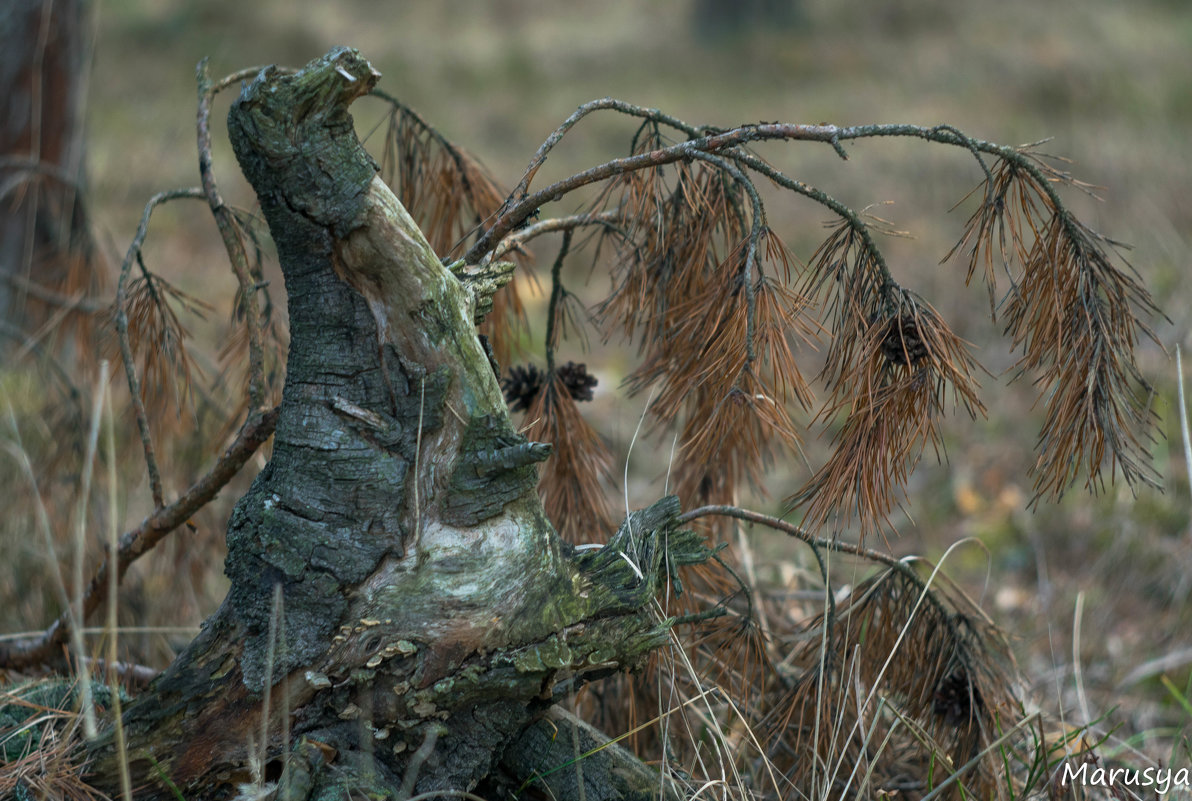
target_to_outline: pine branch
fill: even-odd
[[[757,357],[757,283],[752,279],[766,218],[752,178],[760,175],[831,210],[839,219],[807,272],[800,295],[823,300],[831,341],[823,378],[831,394],[818,419],[846,413],[835,457],[791,499],[808,507],[817,523],[857,518],[865,528],[888,519],[897,492],[928,442],[940,453],[939,419],[947,394],[970,415],[981,413],[974,375],[980,367],[930,306],[894,281],[873,232],[892,233],[888,224],[849,208],[821,190],[783,174],[749,150],[762,141],[816,141],[831,144],[842,156],[844,142],[875,137],[914,138],[965,149],[985,177],[980,205],[953,253],[969,248],[969,280],[982,262],[993,314],[997,310],[993,254],[1017,258],[1024,271],[1004,301],[1008,336],[1024,350],[1020,367],[1041,373],[1047,404],[1036,469],[1036,497],[1060,495],[1082,472],[1093,491],[1119,470],[1131,487],[1155,481],[1147,447],[1155,422],[1147,407],[1149,389],[1134,360],[1138,338],[1151,335],[1141,318],[1157,311],[1143,287],[1111,262],[1112,243],[1080,224],[1062,204],[1056,185],[1078,183],[1042,160],[1029,146],[1014,148],[971,137],[953,126],[749,124],[726,130],[689,124],[658,111],[607,98],[583,105],[543,141],[515,188],[466,255],[470,263],[485,259],[543,206],[591,183],[602,187],[586,218],[620,216],[620,226],[606,229],[621,238],[623,266],[614,273],[614,290],[598,309],[607,332],[617,329],[638,342],[644,359],[627,382],[632,392],[663,382],[653,414],[671,423],[686,409],[691,435],[723,407],[726,391],[700,385],[726,365],[727,351],[706,346],[723,334],[738,288],[744,293],[744,361],[732,375],[750,375]],[[545,159],[582,120],[603,110],[641,119],[628,156],[610,160],[532,192],[532,183]],[[711,267],[724,240],[745,242],[742,281]],[[694,163],[701,163],[736,188],[723,195]],[[660,178],[665,165],[675,165],[677,176],[669,187]],[[754,471],[761,453],[738,465]],[[664,129],[687,139],[667,143]],[[732,236],[736,225],[748,229],[748,236]],[[688,483],[707,486],[705,475]],[[552,230],[550,220],[533,225]]]
[[[117,283],[114,311],[116,331],[138,429],[142,443],[155,509],[161,509],[164,504],[160,473],[143,397],[141,383],[136,371],[131,340],[129,335],[128,304],[128,288],[129,276],[134,260],[139,261],[142,245],[147,234],[150,217],[157,206],[176,199],[187,198],[204,199],[205,195],[201,189],[190,188],[162,192],[155,195],[146,204],[139,226],[122,264]]]

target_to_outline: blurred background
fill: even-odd
[[[1013,356],[990,317],[984,288],[964,285],[964,264],[940,261],[962,233],[966,213],[949,211],[982,177],[967,152],[913,141],[871,140],[847,145],[848,162],[821,144],[764,144],[759,151],[785,172],[820,187],[854,208],[889,203],[875,212],[912,236],[882,242],[898,279],[930,300],[992,372],[985,382],[988,421],[950,420],[947,465],[927,455],[908,488],[908,517],[886,545],[896,553],[939,559],[956,541],[976,537],[949,554],[945,569],[1007,630],[1035,698],[1064,710],[1077,724],[1104,717],[1120,748],[1138,747],[1166,761],[1192,715],[1184,706],[1192,676],[1192,531],[1176,394],[1175,348],[1189,343],[1192,174],[1187,129],[1192,120],[1192,5],[1182,0],[1001,0],[917,0],[872,4],[854,0],[591,0],[567,4],[529,1],[341,2],[109,0],[95,5],[93,62],[86,79],[88,200],[100,248],[118,265],[149,197],[162,189],[197,185],[194,64],[208,57],[214,78],[256,64],[302,65],[336,45],[356,46],[382,74],[381,87],[418,111],[445,136],[481,159],[504,188],[514,184],[541,140],[580,103],[606,95],[661,109],[690,123],[725,127],[750,121],[950,124],[975,137],[1012,145],[1051,139],[1041,150],[1071,159],[1070,172],[1095,187],[1095,198],[1069,190],[1064,198],[1091,227],[1131,246],[1128,257],[1168,317],[1151,321],[1161,346],[1147,342],[1142,353],[1163,435],[1153,450],[1163,492],[1112,487],[1094,499],[1075,486],[1062,503],[1027,511],[1039,412],[1028,376],[1007,387]],[[122,640],[133,659],[161,667],[223,597],[223,529],[236,487],[129,573],[123,601],[124,622],[158,629]],[[613,446],[619,476],[628,462],[630,505],[644,505],[662,493],[667,443],[651,438],[628,450],[645,401],[615,392],[630,357],[594,337],[589,352],[567,345],[559,358],[586,362],[602,382],[587,413]],[[143,251],[146,264],[185,291],[225,310],[236,286],[209,212],[192,201],[158,210]],[[0,528],[17,580],[0,579],[0,632],[36,631],[55,616],[45,548],[33,535],[26,486],[14,478],[0,487],[0,503],[17,511]],[[550,157],[535,186],[626,153],[634,122],[612,116],[584,121]],[[769,223],[804,260],[824,237],[825,210],[791,196],[769,196]],[[231,93],[223,94],[213,114],[215,170],[228,203],[251,209],[256,201],[239,174],[221,123]],[[792,581],[802,555],[769,533],[747,533],[759,577],[777,587]],[[182,435],[166,450],[167,496],[178,492],[212,453]],[[138,522],[151,507],[132,440],[118,510],[124,530]],[[806,474],[796,465],[775,467],[771,496],[742,500],[771,513]],[[196,342],[215,352],[228,325],[221,315],[182,315]],[[358,130],[369,144],[381,145],[385,109],[365,98],[353,106]],[[607,277],[580,273],[595,298],[607,290]],[[17,406],[36,389],[7,381]],[[555,243],[547,241],[538,262],[549,262]],[[529,298],[531,318],[543,300]]]

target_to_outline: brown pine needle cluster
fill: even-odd
[[[615,521],[603,483],[611,483],[612,456],[600,435],[585,421],[559,371],[555,371],[531,404],[525,418],[532,422],[524,432],[528,439],[552,444],[555,452],[542,466],[539,489],[547,515],[562,538],[570,543],[605,542],[615,530]]]
[[[893,774],[892,765],[914,761],[898,749],[886,747],[887,738],[897,727],[909,726],[925,761],[933,755],[943,756],[933,774],[937,786],[999,736],[1004,721],[1016,719],[1015,670],[1006,643],[967,601],[935,587],[930,589],[908,568],[890,569],[858,584],[832,616],[819,616],[808,623],[787,662],[804,670],[784,697],[775,703],[764,725],[773,761],[799,788],[819,787],[825,796],[837,797],[850,782],[855,787],[867,769],[880,776]],[[993,772],[991,762],[981,762],[960,780],[971,798],[997,798],[998,785],[1008,778]]]
[[[1112,480],[1119,471],[1130,486],[1157,482],[1148,449],[1155,418],[1149,407],[1151,391],[1136,362],[1135,351],[1142,337],[1155,338],[1143,318],[1159,313],[1150,296],[1129,269],[1116,266],[1113,251],[1120,246],[1088,228],[1059,203],[1053,184],[1077,182],[1030,153],[1031,160],[1020,165],[1001,160],[984,185],[984,203],[970,218],[964,237],[953,253],[968,247],[969,278],[981,263],[991,294],[994,290],[994,251],[1008,268],[1014,262],[1019,268],[1003,304],[1002,316],[1013,345],[1023,352],[1017,366],[1037,381],[1045,411],[1034,472],[1036,501],[1043,497],[1056,499],[1083,474],[1086,488],[1096,492],[1104,487],[1106,470]]]
[[[827,295],[831,341],[822,377],[831,394],[819,416],[824,422],[843,418],[831,456],[803,487],[788,499],[789,506],[802,508],[809,528],[826,526],[834,530],[853,523],[860,524],[862,535],[879,526],[892,527],[888,514],[899,504],[899,494],[929,443],[939,459],[943,451],[941,424],[949,405],[959,405],[971,416],[984,413],[975,373],[980,369],[963,340],[957,337],[929,304],[891,281],[865,239],[846,222],[837,227],[821,247],[812,266],[812,291]]]
[[[139,364],[142,398],[157,418],[166,418],[162,413],[171,406],[176,416],[188,409],[195,367],[188,350],[189,331],[182,323],[174,307],[201,316],[213,309],[209,304],[180,290],[158,275],[142,268],[142,274],[129,282],[127,304],[128,332],[133,354]]]
[[[806,317],[807,301],[788,287],[794,258],[775,233],[755,219],[747,189],[711,163],[677,164],[669,181],[663,168],[630,173],[615,183],[623,228],[616,233],[619,256],[612,292],[598,310],[607,337],[622,335],[637,342],[643,359],[625,382],[632,393],[658,387],[649,411],[664,426],[682,422],[679,459],[674,469],[679,495],[689,503],[728,502],[743,479],[761,489],[764,466],[775,457],[798,450],[799,438],[787,404],[808,408],[811,393],[795,359],[792,338],[810,342],[815,334]],[[655,126],[639,137],[635,152],[649,151],[663,142]]]

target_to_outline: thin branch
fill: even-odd
[[[724,516],[760,524],[782,532],[801,540],[813,548],[819,548],[855,556],[884,565],[904,576],[921,590],[927,589],[927,584],[907,561],[901,560],[882,552],[836,539],[818,537],[795,525],[775,517],[730,505],[707,505],[684,512],[676,518],[675,525],[682,525],[702,517],[713,516]],[[933,593],[927,592],[926,596],[946,620],[950,617],[950,613]]]
[[[96,674],[113,674],[128,686],[141,690],[160,674],[160,670],[147,666],[125,661],[112,661],[84,656],[80,661],[86,671]]]
[[[652,110],[625,104],[611,98],[584,105],[566,121],[543,143],[519,184],[498,214],[492,227],[475,243],[465,256],[467,263],[475,263],[502,238],[539,207],[577,188],[626,172],[657,166],[692,157],[697,152],[725,155],[724,151],[749,143],[772,140],[817,141],[830,144],[841,154],[839,143],[848,140],[877,137],[912,137],[997,155],[1017,161],[1025,161],[1029,158],[1015,148],[963,136],[951,128],[940,126],[932,128],[907,124],[850,126],[765,123],[747,125],[724,131],[708,132]],[[529,184],[549,151],[583,116],[605,108],[661,121],[693,136],[697,131],[704,134],[678,144],[629,157],[616,159],[564,179],[532,194],[526,194]]]
[[[970,151],[978,163],[988,182],[988,186],[992,188],[993,180],[993,176],[989,167],[972,139],[955,127],[947,124],[941,124],[931,128],[931,133],[947,132],[955,135]]]
[[[742,152],[733,153],[733,158],[739,163],[761,174],[780,186],[803,195],[828,208],[847,221],[850,227],[860,239],[866,252],[870,255],[873,266],[877,268],[883,282],[882,293],[887,296],[899,288],[890,271],[869,227],[860,214],[821,190],[802,181],[789,177],[753,154]]]
[[[120,581],[128,565],[208,503],[271,434],[276,423],[277,410],[263,411],[263,375],[260,321],[246,255],[234,218],[219,196],[211,170],[210,137],[208,122],[211,99],[216,92],[256,73],[259,69],[243,70],[212,85],[207,75],[205,59],[198,68],[199,92],[198,137],[203,187],[172,190],[158,193],[149,200],[120,269],[115,298],[115,327],[145,458],[155,511],[139,527],[122,536],[116,555],[115,580]],[[130,340],[127,304],[129,277],[134,261],[141,264],[141,254],[151,215],[157,206],[181,198],[207,199],[216,218],[248,304],[251,347],[250,394],[254,407],[235,441],[214,467],[175,502],[166,507],[161,477]],[[15,668],[46,662],[69,635],[68,608],[39,638],[0,649],[0,664]],[[111,566],[106,559],[88,586],[82,604],[84,618],[99,606]]]
[[[211,469],[169,506],[160,506],[137,527],[125,533],[120,539],[116,554],[116,580],[120,581],[131,563],[151,549],[162,539],[183,524],[194,514],[213,499],[272,434],[278,418],[279,407],[268,410],[251,412],[234,441]],[[34,639],[0,644],[0,667],[17,670],[47,663],[54,659],[69,635],[69,609],[64,609],[58,618],[40,635]],[[96,610],[102,602],[112,564],[106,558],[89,583],[82,597],[83,621]]]
[[[560,249],[551,270],[551,281],[552,291],[548,306],[545,342],[546,373],[550,382],[555,372],[555,346],[558,340],[556,329],[558,310],[564,291],[561,280],[561,270],[566,257],[570,249],[574,229],[569,228],[564,230]]]
[[[217,84],[212,84],[208,70],[208,58],[203,58],[195,69],[198,88],[197,143],[203,192],[216,222],[232,267],[240,286],[240,295],[245,305],[245,314],[249,340],[249,401],[253,409],[263,408],[265,387],[261,316],[257,296],[258,285],[252,276],[244,241],[233,213],[220,196],[213,172],[209,123],[211,103],[215,94],[221,89],[254,74],[259,70],[244,70],[224,78]]]
[[[501,239],[541,206],[581,187],[615,176],[641,169],[660,166],[677,161],[696,157],[697,153],[717,154],[724,150],[750,142],[776,138],[829,141],[841,130],[834,126],[820,126],[763,124],[746,126],[729,131],[692,139],[682,143],[627,157],[615,159],[568,177],[530,195],[526,195],[515,201],[507,201],[506,208],[498,214],[493,226],[475,243],[465,256],[467,263],[475,263]],[[516,190],[510,198],[518,197]]]
[[[564,121],[540,146],[532,158],[521,179],[509,196],[510,200],[525,197],[530,183],[554,146],[583,118],[594,112],[604,110],[613,110],[663,123],[682,131],[690,136],[698,136],[698,129],[685,123],[658,110],[637,106],[609,97],[584,103]],[[497,214],[505,213],[504,206]]]
[[[137,424],[143,447],[155,509],[160,510],[164,505],[164,501],[160,475],[139,379],[137,375],[128,327],[127,304],[127,294],[128,278],[134,261],[139,261],[142,245],[147,235],[149,221],[153,211],[157,206],[176,199],[187,198],[204,199],[203,189],[187,188],[166,191],[156,194],[147,202],[138,228],[122,264],[117,284],[115,303],[115,326]]]
[[[498,261],[510,252],[521,249],[527,242],[544,234],[573,229],[589,225],[611,227],[623,218],[620,209],[611,209],[600,212],[579,214],[547,219],[524,227],[506,236],[496,247],[490,257],[490,261]]]

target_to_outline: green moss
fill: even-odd
[[[77,711],[80,703],[81,693],[79,683],[62,679],[21,684],[5,689],[0,697],[0,761],[10,763],[20,759],[37,749],[43,741],[47,727],[58,728],[66,723],[69,716],[46,714],[55,711],[69,713]],[[113,696],[111,688],[99,681],[92,681],[90,688],[93,703],[101,713],[111,707]],[[121,687],[118,691],[122,704],[132,700]]]

